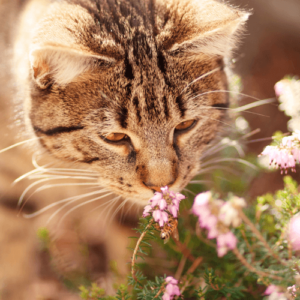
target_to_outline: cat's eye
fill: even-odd
[[[188,129],[194,125],[195,121],[196,120],[190,120],[182,122],[175,127],[176,132],[177,131],[179,131],[183,130]]]
[[[122,133],[112,133],[108,134],[106,137],[105,135],[105,139],[113,142],[116,142],[127,139],[129,137],[126,134]]]

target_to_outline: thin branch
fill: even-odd
[[[192,262],[196,261],[195,260],[195,257],[193,256],[188,248],[178,240],[174,239],[173,239],[176,245],[185,257]]]
[[[156,298],[164,291],[165,287],[165,283],[163,283],[160,289],[156,295],[155,294],[154,300]]]
[[[236,256],[241,263],[248,269],[252,272],[257,274],[258,276],[263,277],[267,277],[272,278],[276,280],[280,280],[281,282],[285,278],[274,275],[258,270],[250,264],[247,261],[239,251],[237,248],[234,248],[232,251]]]
[[[255,235],[263,244],[272,256],[283,265],[287,266],[286,262],[281,259],[271,248],[260,232],[257,229],[254,225],[248,218],[240,208],[239,210],[239,214],[243,221],[249,226],[251,230]]]
[[[136,276],[136,272],[134,267],[135,267],[136,256],[140,245],[147,232],[149,228],[153,224],[154,220],[152,218],[151,220],[148,225],[147,225],[145,229],[138,240],[134,250],[131,265],[131,271],[132,277],[137,283],[141,284],[137,278]]]

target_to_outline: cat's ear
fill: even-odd
[[[65,85],[71,82],[80,75],[100,64],[112,64],[116,61],[112,58],[91,53],[87,51],[70,48],[62,46],[42,46],[40,47],[35,47],[30,53],[30,62],[32,70],[33,78],[37,84],[42,89],[47,88],[50,84],[55,83],[61,85]]]
[[[185,55],[195,55],[202,53],[212,55],[228,56],[238,43],[238,39],[244,28],[245,23],[249,17],[250,13],[231,7],[216,1],[210,0],[196,1],[198,0],[181,0],[179,3],[175,0],[165,0],[167,1],[176,2],[177,16],[173,21],[166,25],[166,29],[169,31],[163,42],[166,51],[173,53],[181,53]],[[172,4],[170,8],[172,11]],[[167,28],[169,24],[169,30]]]

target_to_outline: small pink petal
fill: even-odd
[[[159,205],[160,210],[163,210],[167,208],[167,203],[165,199],[162,199],[160,200],[158,205]]]
[[[169,189],[168,186],[164,186],[166,187],[162,187],[160,188],[163,194],[169,193]]]
[[[296,251],[300,250],[300,215],[297,215],[290,219],[289,228],[288,237],[291,243],[293,249]]]
[[[168,208],[169,212],[173,215],[174,218],[177,218],[178,214],[178,209],[176,205],[169,205]]]
[[[146,205],[143,212],[143,217],[149,216],[150,214],[149,213],[152,209],[151,205]]]
[[[177,285],[178,284],[178,280],[177,280],[171,276],[169,276],[165,278],[165,281],[168,283],[172,283],[170,284]]]
[[[269,295],[275,292],[278,292],[279,288],[275,285],[272,284],[271,286],[270,284],[264,293],[265,295]]]
[[[173,296],[171,299],[171,297],[168,293],[164,293],[163,297],[162,295],[162,300],[172,300]]]
[[[275,93],[278,97],[280,96],[284,93],[285,87],[284,83],[281,81],[280,81],[276,83],[274,87]]]

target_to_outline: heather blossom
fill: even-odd
[[[162,297],[163,300],[172,300],[174,296],[180,296],[181,294],[178,285],[178,281],[172,277],[170,276],[166,278],[165,281],[167,284],[166,286],[164,295]]]
[[[241,221],[240,216],[239,218],[238,210],[246,205],[244,199],[236,197],[231,198],[230,200],[226,202],[218,199],[213,199],[212,192],[205,192],[197,195],[195,199],[193,204],[192,211],[198,218],[200,227],[207,229],[208,233],[207,235],[208,239],[212,239],[216,238],[217,242],[217,248],[218,256],[221,257],[225,255],[228,251],[236,248],[237,240],[233,233],[229,230],[229,226],[236,227],[240,225]]]
[[[143,213],[143,217],[146,217],[152,214],[154,221],[158,223],[161,228],[164,224],[168,223],[169,215],[175,218],[179,217],[178,216],[179,206],[181,200],[185,199],[185,196],[179,193],[175,193],[169,190],[168,186],[160,188],[162,192],[156,192],[153,197],[149,200],[150,204],[146,205]]]
[[[291,242],[292,248],[296,251],[300,250],[300,215],[298,214],[291,218],[289,225],[288,237],[290,242]]]
[[[295,168],[296,162],[300,162],[300,131],[296,130],[291,136],[284,137],[281,142],[278,146],[267,146],[259,156],[265,155],[269,155],[269,162],[270,166],[273,162],[278,168],[279,166],[283,172],[284,169],[287,173],[288,168],[295,172]]]
[[[269,296],[268,299],[269,300],[287,300],[286,295],[285,297],[284,293],[279,292],[280,290],[281,289],[277,286],[272,284],[273,285],[269,285],[264,294]]]

